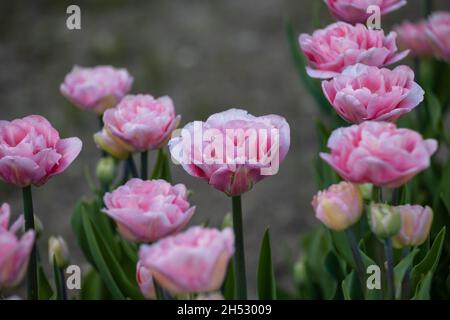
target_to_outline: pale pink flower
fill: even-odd
[[[163,180],[154,180],[144,181],[140,179],[132,179],[124,185],[118,188],[113,192],[105,194],[104,199],[105,207],[104,212],[117,222],[119,232],[129,241],[140,242],[152,242],[171,234],[178,232],[187,224],[194,213],[196,207],[191,207],[188,201],[187,190],[183,184],[178,184],[174,186]]]
[[[391,32],[386,36],[382,30],[371,30],[361,23],[355,26],[342,22],[336,22],[323,29],[316,30],[312,35],[306,34],[301,34],[299,40],[301,48],[309,63],[309,65],[306,69],[309,76],[324,79],[331,78],[339,74],[347,67],[359,63],[379,67],[389,65],[399,61],[407,55],[408,51],[398,53],[396,43],[396,32]]]
[[[342,183],[332,185],[327,189],[319,192],[313,197],[312,205],[315,211],[316,217],[330,229],[339,231],[344,230],[356,223],[361,217],[363,210],[363,201],[358,186],[347,182],[340,182]]]
[[[371,6],[378,6],[380,9],[380,13],[383,15],[398,9],[403,6],[407,4],[407,0],[325,0],[325,4],[326,3],[331,13],[339,20],[350,23],[366,23],[371,13],[367,13],[367,9]]]
[[[152,300],[156,299],[156,292],[155,290],[153,278],[149,269],[146,267],[139,261],[137,265],[136,275],[136,279],[140,289],[142,293],[146,299]]]
[[[401,24],[394,29],[398,35],[398,41],[401,46],[402,47],[410,50],[411,54],[417,57],[428,57],[433,55],[433,48],[431,44],[428,36],[426,32],[428,25],[426,21],[421,21],[417,23],[411,23],[406,21]]]
[[[91,68],[87,68],[75,66],[70,73],[66,75],[64,81],[60,86],[60,90],[63,95],[76,106],[84,110],[89,110],[101,114],[107,109],[116,106],[119,102],[131,89],[133,79],[126,69],[117,69],[110,66],[98,66]]]
[[[82,143],[80,139],[76,138],[60,139],[59,134],[44,117],[33,115],[11,121],[0,121],[0,178],[6,182],[21,187],[25,187],[33,184],[39,186],[44,184],[52,177],[66,170],[79,154],[82,147]]]
[[[450,61],[450,12],[437,12],[432,14],[428,20],[428,27],[426,31],[428,37],[434,48],[435,56],[441,59],[446,61]]]
[[[35,234],[33,230],[28,231],[19,239],[16,235],[17,231],[22,227],[24,221],[22,216],[9,228],[10,212],[10,208],[8,204],[3,204],[0,208],[0,289],[13,287],[17,285],[22,279],[28,266],[29,256],[31,252],[35,238]]]
[[[357,64],[344,70],[344,72],[331,80],[322,82],[323,92],[330,103],[339,115],[348,122],[355,123],[359,123],[368,120],[387,121],[394,122],[403,115],[409,112],[423,101],[424,93],[423,89],[414,81],[414,72],[407,66],[398,66],[393,70]]]
[[[283,161],[289,149],[290,143],[290,127],[283,117],[275,115],[256,117],[241,109],[230,109],[223,112],[212,115],[204,122],[198,121],[187,124],[181,132],[181,136],[172,138],[169,143],[172,158],[179,162],[190,175],[207,181],[211,186],[231,196],[240,195],[248,191],[259,181],[265,177],[277,173],[279,164]]]
[[[124,145],[128,145],[128,149],[132,149],[136,152],[141,152],[149,150],[158,149],[166,143],[177,126],[181,117],[176,115],[172,100],[166,96],[155,99],[150,95],[128,95],[114,108],[108,110],[104,113],[103,120],[107,133],[114,137],[114,139],[122,141]]]
[[[149,245],[142,245],[139,252],[139,263],[150,270],[157,283],[172,294],[178,294],[202,292],[209,292],[218,290],[223,283],[229,261],[234,252],[234,236],[232,231],[229,227],[221,231],[214,229],[210,229],[199,227],[192,227],[186,231],[177,235],[164,238],[155,244]]]
[[[335,130],[328,141],[328,146],[331,150],[330,154],[321,152],[320,156],[343,178],[354,183],[371,183],[377,186],[394,188],[401,186],[417,174],[430,166],[430,157],[436,152],[438,145],[436,140],[432,139],[424,140],[420,134],[412,130],[403,128],[399,129],[393,124],[387,122],[367,121],[360,124]]]
[[[433,211],[429,206],[424,207],[417,205],[403,205],[395,207],[400,210],[401,224],[401,228],[398,234],[393,237],[393,245],[397,248],[401,248],[407,246],[418,246],[425,242],[429,235],[433,219]]]

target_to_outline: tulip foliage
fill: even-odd
[[[450,29],[448,24],[450,13],[442,12],[430,14],[429,19],[416,23],[405,22],[387,35],[381,30],[372,30],[363,25],[367,19],[365,8],[371,1],[334,0],[325,2],[333,16],[339,21],[310,35],[302,34],[297,41],[293,25],[289,19],[285,19],[285,29],[295,66],[301,79],[313,97],[321,115],[316,124],[320,154],[315,162],[317,187],[323,190],[316,195],[312,203],[316,216],[323,224],[303,238],[300,256],[292,268],[297,290],[293,292],[280,290],[287,299],[448,299],[450,295],[450,279],[449,268],[450,254],[448,228],[450,224],[450,137],[444,126],[449,107],[450,60],[448,56]],[[407,1],[386,1],[389,5],[381,10],[387,12],[405,5]],[[406,58],[404,53],[397,54],[397,39],[403,50],[409,50],[411,58]],[[387,67],[391,62],[407,63],[408,59],[412,66]],[[373,1],[377,6],[381,1]]]

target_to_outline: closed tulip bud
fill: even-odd
[[[101,131],[97,132],[94,136],[94,140],[97,146],[102,150],[106,152],[112,156],[118,159],[123,160],[127,158],[129,154],[132,150],[132,147],[124,142],[112,136],[111,132],[105,128]]]
[[[370,206],[370,225],[372,230],[375,235],[381,239],[385,239],[393,236],[397,234],[401,227],[401,223],[400,210],[396,207],[390,206],[386,204],[372,203]]]
[[[222,229],[228,228],[232,228],[233,226],[233,222],[232,213],[228,212],[225,216],[222,223]]]
[[[100,160],[97,165],[96,172],[97,178],[103,183],[107,185],[111,184],[113,182],[116,175],[117,171],[116,161],[111,157],[105,157]]]
[[[69,251],[67,245],[65,241],[61,236],[55,237],[51,236],[53,237],[50,237],[48,242],[49,258],[51,264],[56,263],[56,266],[60,268],[64,268],[68,266],[69,262]]]
[[[344,230],[356,223],[361,217],[363,210],[363,204],[361,194],[357,186],[351,183],[345,182],[341,182],[341,183],[333,185],[326,190],[320,192],[313,198],[312,205],[315,211],[316,217],[330,229],[338,231]]]
[[[401,222],[401,228],[398,234],[397,234],[392,238],[394,247],[399,248],[410,246],[418,246],[425,242],[429,234],[431,228],[433,217],[433,211],[429,206],[424,207],[417,205],[403,205],[397,207],[400,212]]]
[[[306,264],[305,260],[302,259],[295,263],[294,268],[294,280],[296,284],[300,285],[306,282],[308,277],[307,274],[306,268]]]
[[[364,200],[370,200],[372,199],[373,185],[369,183],[359,184],[359,189]]]

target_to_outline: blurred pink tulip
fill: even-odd
[[[371,183],[377,186],[394,188],[402,185],[430,165],[430,157],[436,152],[438,145],[436,140],[432,139],[424,140],[420,134],[410,129],[397,129],[394,124],[385,122],[367,121],[360,124],[335,130],[328,141],[328,146],[331,150],[331,154],[321,153],[321,158],[327,162],[342,177],[346,180],[355,183]]]
[[[259,181],[265,177],[277,173],[279,164],[283,161],[289,149],[290,143],[290,127],[283,117],[275,115],[256,117],[241,109],[230,109],[223,112],[212,115],[204,122],[198,121],[187,124],[181,131],[181,136],[170,139],[169,146],[173,159],[180,163],[190,175],[205,180],[212,186],[230,196],[240,195],[248,191]]]
[[[142,293],[146,299],[152,300],[156,299],[156,292],[155,290],[153,278],[149,269],[143,266],[142,262],[138,262],[137,266],[136,275],[136,279],[140,289]]]
[[[6,182],[21,187],[25,187],[33,184],[39,186],[45,184],[49,178],[62,172],[68,168],[81,151],[82,143],[80,139],[76,138],[60,139],[59,134],[46,119],[40,116],[34,115],[12,121],[0,121],[0,178]]]
[[[418,246],[425,242],[429,235],[433,219],[433,211],[429,206],[424,207],[417,205],[403,205],[401,206],[397,206],[400,212],[401,222],[401,228],[399,233],[393,237],[393,245],[397,248],[401,248],[407,246]]]
[[[400,66],[392,70],[384,68],[370,67],[362,64],[358,64],[347,68],[342,74],[329,81],[323,81],[322,84],[323,91],[328,100],[339,115],[348,122],[355,123],[359,123],[368,120],[388,121],[392,122],[396,120],[413,109],[423,101],[424,93],[423,89],[414,81],[414,73],[408,66]]]
[[[23,226],[23,217],[20,217],[9,229],[10,209],[9,204],[3,204],[0,208],[0,289],[13,287],[17,285],[22,279],[28,266],[29,256],[31,252],[35,236],[34,231],[31,230],[25,233],[20,239],[16,236],[16,232]]]
[[[214,229],[210,229],[198,227],[192,227],[186,231],[174,236],[167,237],[152,245],[142,245],[139,252],[140,264],[150,270],[157,283],[172,294],[179,294],[203,292],[209,292],[218,290],[224,281],[228,263],[234,252],[234,238],[232,230],[228,228],[221,231]]]
[[[371,30],[361,23],[355,26],[342,22],[336,22],[323,29],[316,30],[312,35],[304,34],[300,35],[299,40],[301,48],[309,63],[309,65],[306,69],[309,76],[323,79],[331,78],[339,74],[347,67],[359,63],[379,67],[395,63],[404,58],[408,53],[408,51],[398,53],[396,43],[396,32],[391,32],[386,37],[382,30]]]
[[[331,13],[339,20],[353,24],[358,23],[365,23],[371,14],[372,13],[367,13],[367,9],[371,6],[378,6],[380,9],[380,13],[383,15],[398,9],[403,6],[407,4],[407,0],[325,0],[325,4],[326,3]]]
[[[120,101],[130,90],[134,79],[131,77],[126,69],[116,69],[110,66],[99,66],[91,68],[87,68],[75,66],[69,74],[68,73],[60,87],[61,93],[76,106],[84,110],[89,110],[101,114],[107,109],[116,106]]]
[[[435,56],[441,59],[446,61],[450,61],[450,12],[436,12],[429,17],[428,23],[428,27],[426,32],[433,46],[435,52]]]
[[[394,28],[398,35],[399,44],[404,48],[410,50],[411,54],[417,57],[428,57],[433,55],[433,49],[426,32],[427,28],[427,21],[421,21],[415,24],[409,22],[405,22]]]
[[[363,201],[358,186],[347,182],[343,182],[331,186],[327,189],[319,192],[314,197],[312,203],[317,218],[329,228],[338,231],[344,230],[356,223],[360,218],[363,212]]]
[[[149,150],[157,149],[166,143],[177,126],[181,117],[176,115],[172,100],[166,96],[155,99],[149,95],[127,95],[115,108],[107,110],[104,114],[103,118],[105,127],[112,136],[117,140],[122,141],[124,145],[129,145],[128,149],[132,149],[136,152],[141,152]]]
[[[144,181],[140,179],[132,179],[111,193],[106,193],[104,197],[105,208],[104,212],[117,222],[118,228],[123,237],[130,241],[137,242],[152,242],[171,234],[178,232],[187,224],[194,213],[196,207],[190,207],[187,197],[187,190],[185,186],[181,184],[172,186],[167,182],[163,180],[156,180]]]

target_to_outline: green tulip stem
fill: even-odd
[[[127,164],[130,170],[131,176],[134,178],[138,178],[139,176],[134,160],[132,154],[130,154],[127,160]]]
[[[235,276],[234,281],[235,299],[240,300],[247,300],[247,286],[246,277],[245,258],[244,245],[243,232],[242,211],[241,196],[232,196],[233,226],[235,237],[235,245],[234,264]]]
[[[355,261],[356,270],[360,284],[361,289],[363,296],[365,296],[366,288],[365,274],[364,269],[364,265],[363,261],[355,235],[352,229],[348,228],[345,232],[350,246],[354,261]]]
[[[395,299],[395,289],[394,274],[394,270],[393,251],[392,242],[391,238],[387,238],[386,240],[385,238],[385,259],[387,262],[387,277],[388,291],[387,295],[388,299]]]
[[[37,270],[37,256],[36,239],[32,248],[29,260],[27,275],[27,284],[28,300],[38,300],[38,293]],[[25,221],[25,228],[28,232],[28,230],[35,230],[34,219],[33,206],[31,186],[27,186],[22,189]]]
[[[141,179],[143,180],[147,180],[148,178],[148,151],[143,151],[145,152],[141,152]]]

